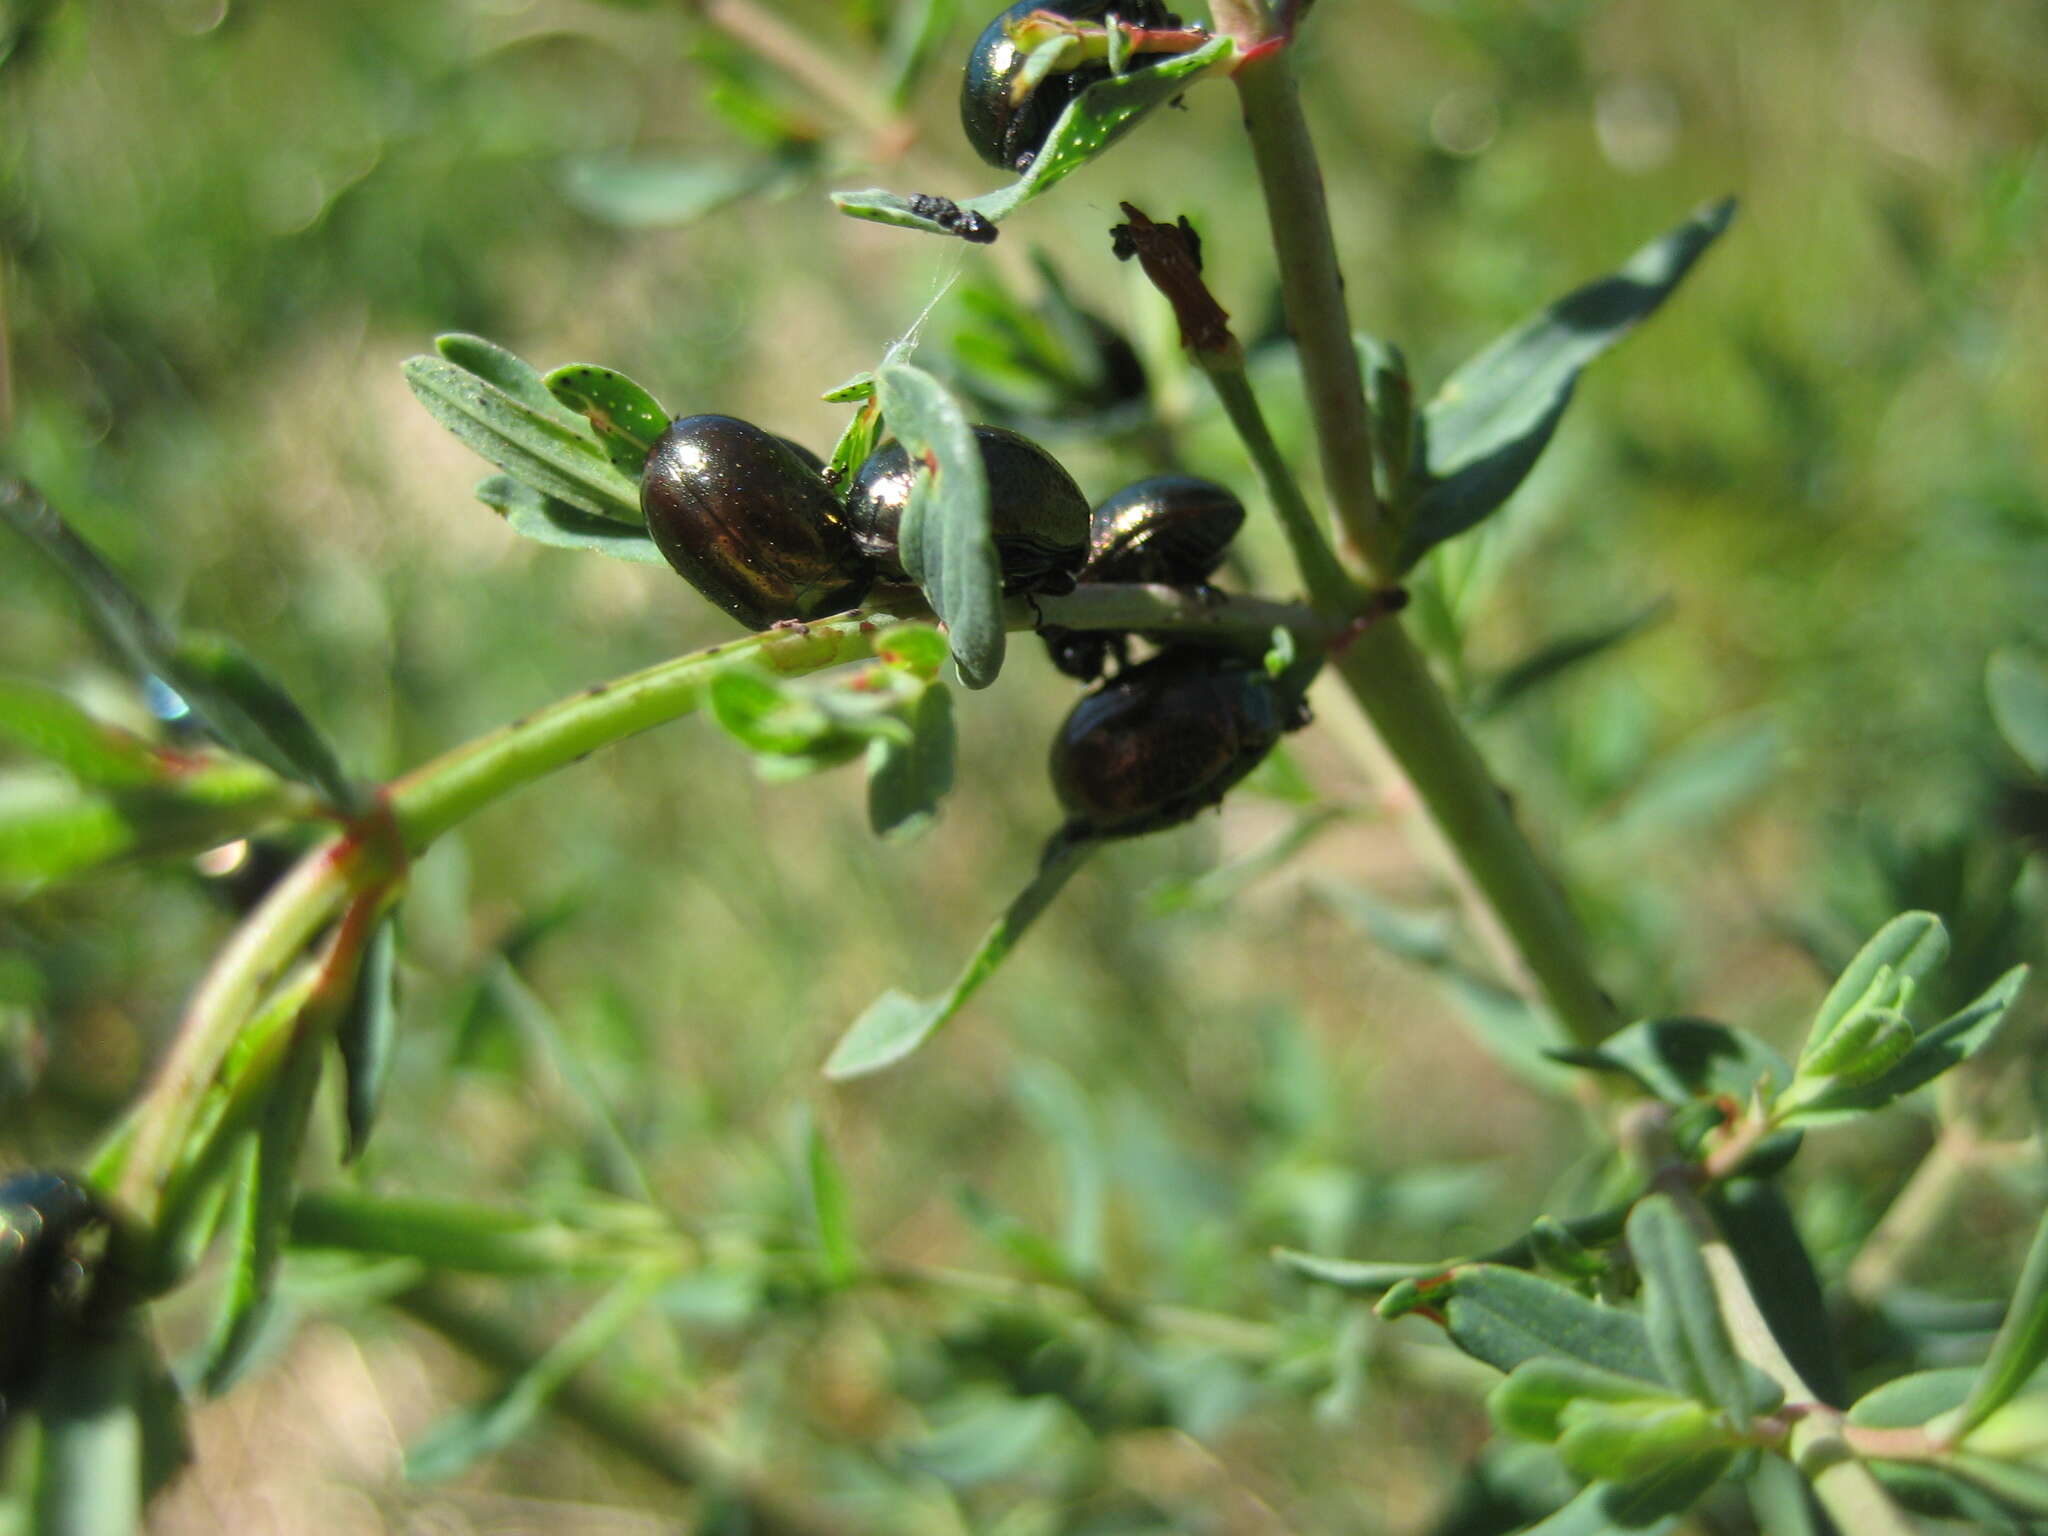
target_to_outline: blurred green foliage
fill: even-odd
[[[1028,657],[993,695],[960,698],[958,791],[923,842],[878,843],[853,776],[767,786],[700,721],[630,743],[487,814],[421,864],[405,916],[400,1034],[365,1184],[388,1194],[541,1201],[645,1181],[714,1257],[607,1366],[629,1396],[695,1384],[699,1416],[766,1474],[898,1531],[1416,1530],[1450,1507],[1481,1418],[1466,1380],[1429,1349],[1375,1375],[1347,1303],[1301,1293],[1264,1261],[1270,1245],[1433,1255],[1484,1244],[1490,1220],[1540,1207],[1576,1133],[1569,1109],[1528,1095],[1467,1035],[1430,981],[1369,944],[1319,888],[1363,886],[1430,919],[1453,906],[1320,731],[1290,746],[1299,774],[1361,811],[1232,901],[1150,916],[1147,897],[1286,831],[1282,800],[1248,795],[1198,826],[1099,857],[955,1031],[903,1075],[829,1090],[816,1071],[839,1026],[887,984],[928,991],[1025,875],[1056,814],[1037,762],[1071,687]],[[1993,650],[2048,651],[2048,11],[1921,0],[1676,10],[1590,0],[1386,0],[1317,8],[1306,75],[1358,323],[1402,344],[1425,388],[1487,339],[1715,195],[1738,193],[1744,216],[1673,310],[1589,377],[1538,478],[1481,538],[1443,551],[1417,581],[1424,631],[1470,701],[1540,646],[1670,604],[1659,622],[1565,680],[1501,706],[1481,730],[1527,821],[1572,881],[1624,1006],[1735,1018],[1785,1040],[1858,938],[1903,906],[1948,916],[1965,996],[2041,940],[2012,914],[2022,859],[1993,814],[2008,758],[1981,686]],[[483,467],[417,409],[395,367],[437,330],[480,331],[544,365],[593,359],[642,379],[676,412],[729,411],[827,450],[846,416],[817,395],[870,365],[958,268],[1030,291],[1029,245],[1045,246],[1081,304],[1135,335],[1169,430],[1087,418],[1030,422],[1095,497],[1159,462],[1252,489],[1235,444],[1107,239],[1118,198],[1193,219],[1295,462],[1313,459],[1289,391],[1250,169],[1226,91],[1206,88],[1007,226],[1000,255],[837,218],[822,190],[880,178],[961,197],[989,184],[956,135],[948,65],[982,20],[965,7],[911,105],[920,137],[908,164],[673,6],[521,0],[13,4],[0,19],[0,449],[179,622],[232,635],[285,681],[359,774],[386,775],[561,694],[729,632],[671,573],[526,546],[470,496]],[[230,919],[234,886],[179,864],[0,907],[0,1154],[73,1160],[132,1092]],[[1251,1323],[1140,1334],[1017,1294],[916,1283],[856,1300],[777,1293],[731,1255],[810,1242],[801,1104],[836,1154],[861,1249],[918,1273],[1019,1270],[1007,1222],[1058,1235],[1093,1285]],[[317,1420],[328,1369],[414,1437],[474,1384],[386,1324],[364,1322],[359,1358],[316,1333],[288,1372],[245,1384],[270,1419]],[[10,548],[0,564],[0,664],[140,724],[143,702],[49,569]],[[1882,1209],[1923,1135],[1904,1118],[1803,1161],[1795,1190],[1838,1270]],[[348,1483],[398,1529],[410,1504],[376,1438],[349,1469],[313,1423],[261,1469],[238,1460],[235,1419],[200,1430],[208,1498],[282,1497],[301,1473]],[[635,1502],[568,1436],[473,1471],[457,1497],[473,1529],[494,1529],[493,1497]],[[1974,1185],[1913,1278],[1950,1304],[1998,1294],[2013,1195]],[[804,1],[777,13],[851,59],[891,8]],[[1542,1482],[1494,1452],[1440,1530],[1518,1489]],[[1271,528],[1247,540],[1238,577],[1287,586]],[[514,1288],[516,1315],[559,1332],[562,1285]],[[954,299],[927,323],[928,360],[986,313]]]

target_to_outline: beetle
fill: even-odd
[[[81,1322],[92,1305],[100,1251],[111,1228],[111,1219],[98,1197],[75,1177],[59,1172],[27,1169],[0,1180],[0,1320],[0,1429],[35,1388],[44,1367],[52,1334],[62,1326]]]
[[[838,613],[856,605],[874,581],[874,566],[862,553],[834,497],[808,452],[747,422],[724,415],[706,414],[674,419],[647,456],[640,495],[649,535],[668,563],[708,599],[751,630]]]
[[[1097,506],[1091,515],[1090,555],[1078,578],[1080,582],[1159,583],[1214,594],[1206,580],[1220,565],[1245,518],[1244,506],[1232,492],[1215,482],[1187,475],[1162,475],[1133,482]],[[1049,627],[1040,630],[1057,669],[1086,682],[1100,676],[1110,655],[1125,662],[1125,635],[1107,631],[1074,631]]]
[[[1305,703],[1263,670],[1233,655],[1183,645],[1125,671],[1076,703],[1053,740],[1049,767],[1054,790],[1067,819],[1062,835],[1070,841],[1132,837],[1179,825],[1218,802],[1271,752],[1285,734],[1308,723]]]
[[[1021,101],[1014,100],[1014,88],[1029,56],[1009,35],[1008,26],[1039,10],[1072,20],[1098,22],[1114,11],[1125,24],[1147,27],[1177,26],[1178,20],[1155,0],[1018,0],[995,17],[978,37],[968,57],[960,104],[962,128],[970,144],[985,162],[1002,169],[1022,172],[1031,165],[1050,130],[1070,101],[1086,88],[1111,76],[1107,65],[1098,62],[1050,75],[1037,83]]]
[[[977,424],[973,429],[989,487],[989,523],[1008,595],[1069,592],[1089,550],[1090,510],[1085,496],[1057,460],[1030,439],[1003,428]],[[858,470],[847,494],[846,516],[858,545],[874,562],[884,580],[908,582],[899,547],[901,520],[913,490],[918,466],[901,443],[891,441],[871,456]]]

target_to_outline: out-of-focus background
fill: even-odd
[[[921,1271],[1017,1272],[976,1200],[1050,1233],[1100,1193],[1106,1290],[1249,1322],[1250,1334],[1042,1344],[1026,1297],[940,1285],[818,1306],[713,1266],[666,1301],[677,1326],[607,1364],[625,1390],[714,1434],[762,1476],[892,1532],[1420,1531],[1444,1510],[1485,1424],[1470,1382],[1364,1372],[1371,1333],[1267,1264],[1271,1245],[1389,1257],[1455,1253],[1543,1205],[1578,1133],[1573,1114],[1504,1071],[1439,984],[1372,935],[1425,949],[1456,913],[1389,796],[1336,745],[1343,711],[1289,745],[1297,775],[1348,816],[1224,903],[1203,873],[1265,845],[1294,815],[1270,792],[1097,860],[951,1033],[900,1073],[832,1090],[817,1069],[835,1034],[883,987],[935,988],[1026,876],[1056,813],[1038,763],[1075,690],[1022,644],[997,689],[960,698],[960,784],[933,833],[903,846],[871,838],[855,774],[770,786],[701,721],[610,751],[479,818],[423,861],[405,917],[403,1040],[392,1100],[359,1177],[379,1192],[541,1204],[606,1184],[601,1102],[673,1211],[720,1253],[804,1242],[801,1115],[824,1130],[869,1253]],[[1329,0],[1314,15],[1304,70],[1358,326],[1403,344],[1425,388],[1506,326],[1727,192],[1743,213],[1667,311],[1590,374],[1538,476],[1487,534],[1440,556],[1417,613],[1468,703],[1544,642],[1657,610],[1627,646],[1482,718],[1480,734],[1595,931],[1604,975],[1634,1013],[1700,1012],[1787,1037],[1854,942],[1899,906],[1936,906],[1958,932],[1957,991],[2040,943],[2010,900],[2019,852],[1993,814],[2008,760],[1984,701],[1987,657],[2048,642],[2048,9],[1914,0],[1675,8],[1636,0]],[[1120,199],[1192,221],[1304,473],[1257,193],[1228,87],[1207,85],[1009,224],[994,252],[843,219],[824,191],[875,184],[964,196],[996,182],[959,141],[956,67],[989,8],[964,4],[891,129],[883,0],[768,7],[841,74],[862,122],[676,2],[0,3],[0,450],[168,614],[236,637],[277,671],[362,774],[386,775],[580,686],[732,633],[669,572],[524,545],[469,494],[486,467],[426,417],[396,368],[443,330],[479,331],[542,365],[602,361],[648,384],[673,412],[734,413],[828,451],[845,415],[818,395],[869,365],[957,275],[923,332],[938,367],[978,285],[1032,293],[1040,247],[1084,304],[1138,339],[1181,466],[1254,491],[1245,463],[1106,235]],[[163,1531],[741,1530],[551,1424],[448,1484],[404,1484],[400,1449],[487,1383],[417,1328],[350,1310],[316,1316],[199,1425],[202,1462],[158,1511]],[[232,914],[230,882],[151,867],[0,908],[0,1158],[73,1161],[133,1093]],[[38,558],[0,543],[0,666],[133,716],[139,697]],[[1906,1116],[1808,1152],[1793,1188],[1822,1258],[1845,1264],[1926,1141]],[[1999,1295],[2017,1197],[1972,1184],[1908,1279],[1944,1298]],[[1145,469],[1131,437],[1088,417],[1033,426],[1095,497]],[[491,1293],[545,1335],[591,1293],[535,1282]],[[1247,536],[1244,569],[1264,591],[1289,589],[1282,548],[1263,527]]]

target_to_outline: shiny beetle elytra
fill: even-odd
[[[1054,458],[1030,439],[1002,428],[976,425],[974,432],[988,481],[990,530],[1001,564],[1006,594],[1068,592],[1088,553],[1089,511],[1085,495]],[[899,552],[900,523],[914,484],[917,467],[902,444],[891,441],[870,457],[857,471],[847,496],[846,517],[861,550],[872,559],[885,580],[908,581]]]
[[[707,414],[675,419],[650,452],[642,475],[642,505],[651,538],[669,564],[703,595],[748,628],[760,631],[780,622],[821,617],[856,606],[873,581],[874,569],[858,548],[836,502],[807,452],[750,424],[731,417]]]
[[[1220,566],[1246,515],[1241,501],[1225,487],[1202,478],[1183,475],[1163,475],[1134,482],[1097,506],[1092,513],[1090,554],[1081,576],[1082,581],[1156,583],[1177,586],[1201,586]]]
[[[1217,570],[1245,519],[1243,504],[1228,489],[1204,478],[1165,474],[1134,482],[1095,507],[1091,519],[1091,553],[1079,576],[1079,582],[1154,583],[1207,590],[1207,578]],[[1125,660],[1125,636],[1117,632],[1073,631],[1048,627],[1041,631],[1056,668],[1084,682],[1100,676],[1110,655]]]
[[[1056,120],[1071,100],[1090,85],[1109,77],[1107,65],[1097,62],[1046,77],[1020,101],[1013,100],[1013,89],[1029,55],[1009,37],[1007,26],[1039,9],[1077,21],[1100,22],[1113,10],[1125,24],[1160,28],[1178,23],[1156,0],[1017,0],[991,21],[975,42],[969,56],[961,97],[961,122],[967,140],[984,161],[1005,170],[1027,170]]]
[[[1308,723],[1304,705],[1263,670],[1234,656],[1183,646],[1126,671],[1077,702],[1055,737],[1049,763],[1054,790],[1068,819],[1064,835],[1070,839],[1132,837],[1181,824],[1217,802],[1258,765],[1287,732]]]
[[[0,1325],[0,1430],[19,1405],[34,1394],[54,1332],[82,1320],[92,1302],[100,1251],[111,1225],[104,1206],[84,1184],[64,1173],[32,1170],[13,1173],[0,1182]]]

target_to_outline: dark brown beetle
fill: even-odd
[[[807,452],[748,423],[721,415],[698,415],[673,421],[649,454],[642,478],[642,505],[651,539],[670,564],[706,597],[751,630],[841,612],[858,604],[872,583],[875,570],[860,551],[838,505]]]
[[[961,126],[971,146],[987,163],[1008,170],[1027,170],[1066,105],[1085,88],[1111,75],[1107,65],[1099,62],[1046,77],[1019,102],[1013,100],[1013,87],[1029,55],[1008,36],[1007,25],[1039,9],[1078,21],[1100,22],[1113,10],[1125,23],[1146,27],[1177,26],[1177,19],[1155,0],[1019,0],[1000,13],[978,37],[969,56],[961,97]]]
[[[1089,508],[1084,494],[1054,458],[1030,439],[1002,428],[976,425],[974,431],[988,481],[990,529],[1001,564],[1006,594],[1066,592],[1089,552]],[[901,443],[891,442],[872,455],[859,469],[848,492],[845,516],[862,551],[875,562],[884,580],[908,582],[898,546],[901,521],[915,481],[916,466]]]
[[[100,1201],[84,1184],[67,1174],[34,1170],[14,1173],[0,1181],[0,1323],[0,1433],[17,1408],[33,1395],[56,1331],[84,1320],[93,1302],[98,1263],[112,1223]]]
[[[1166,474],[1134,482],[1096,507],[1091,518],[1091,553],[1078,578],[1080,582],[1157,583],[1212,592],[1206,582],[1222,562],[1246,515],[1241,501],[1225,487],[1198,477]],[[1074,631],[1048,627],[1041,630],[1056,668],[1085,682],[1100,676],[1110,655],[1125,662],[1125,636],[1115,632]]]
[[[1134,837],[1183,823],[1217,802],[1258,765],[1286,733],[1308,723],[1304,704],[1263,670],[1234,656],[1183,646],[1128,670],[1079,701],[1054,739],[1050,763],[1053,786],[1068,820],[1063,834],[1069,839]]]

